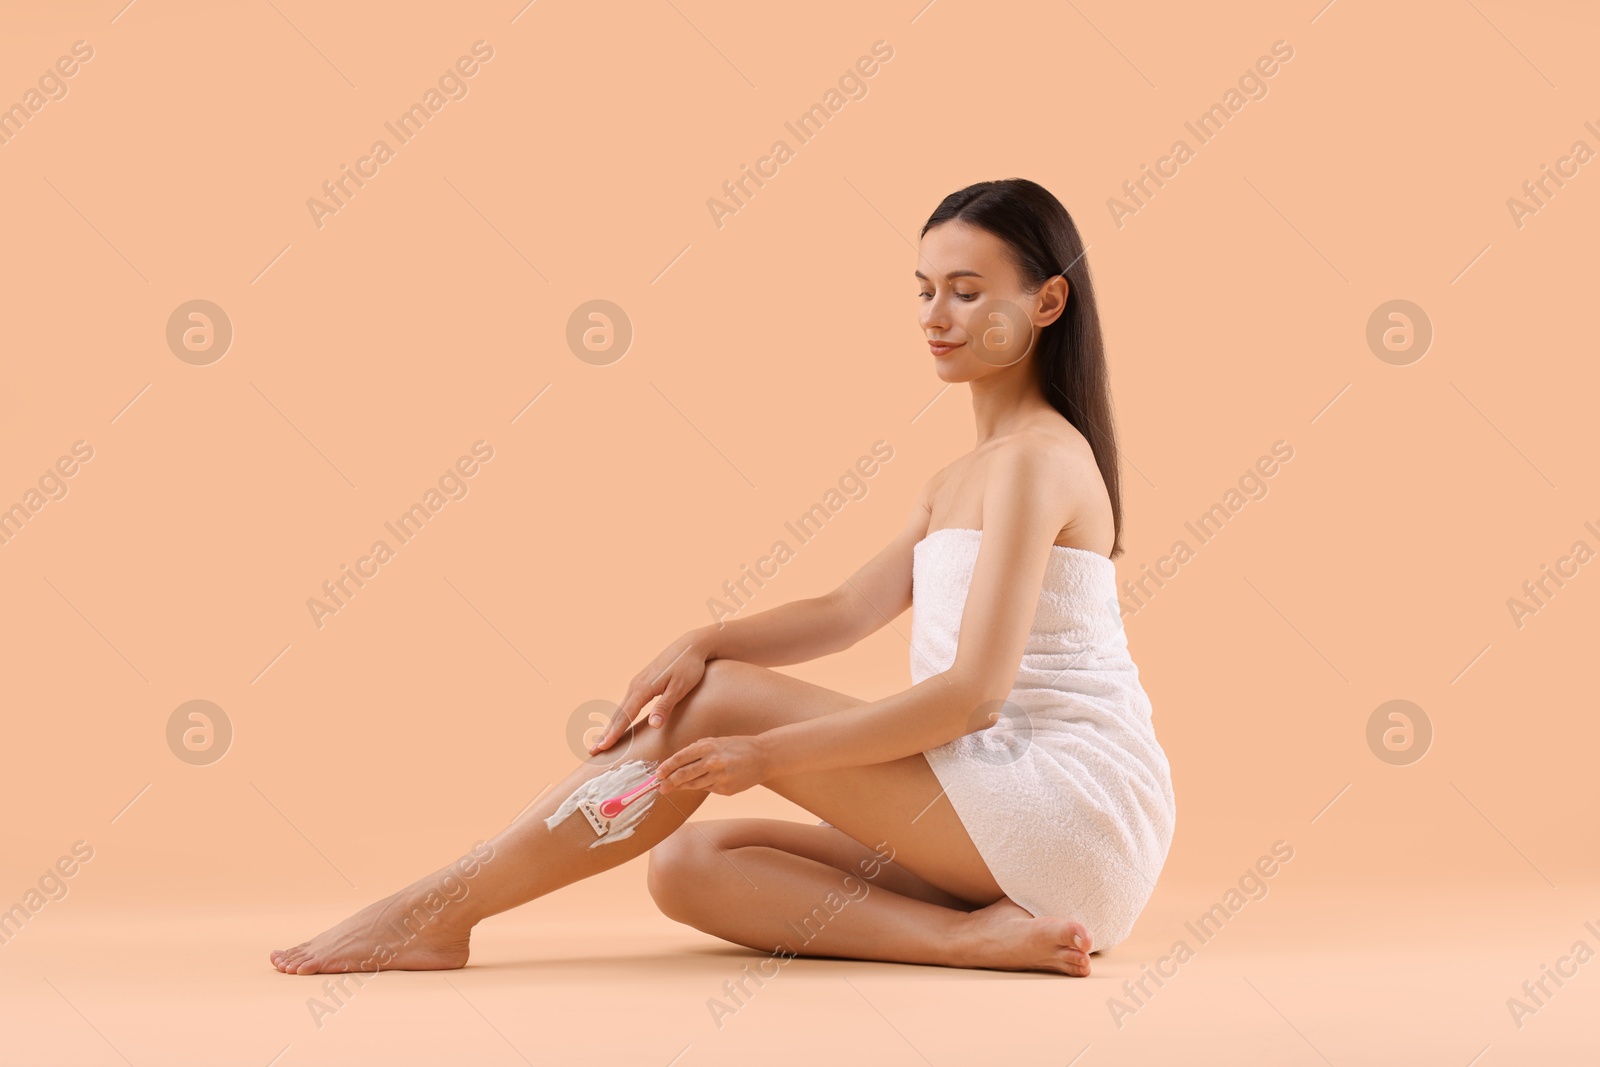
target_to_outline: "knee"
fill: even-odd
[[[659,843],[648,854],[647,888],[662,914],[681,922],[690,922],[693,906],[703,890],[703,881],[707,863],[716,861],[715,852],[718,846],[685,825]]]
[[[729,659],[714,659],[706,662],[704,673],[694,689],[680,699],[669,716],[669,721],[675,721],[684,732],[704,737],[726,732],[731,719],[746,702],[739,695],[748,691],[750,672],[758,672],[764,669],[742,661]]]

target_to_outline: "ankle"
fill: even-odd
[[[462,881],[452,868],[447,867],[421,879],[399,893],[395,902],[401,910],[413,915],[425,916],[427,929],[453,936],[470,932],[485,915],[481,906],[484,895]]]
[[[956,912],[951,917],[948,931],[941,940],[948,946],[949,965],[963,966],[983,957],[987,948],[993,941],[987,934],[987,925],[977,918],[977,912]]]

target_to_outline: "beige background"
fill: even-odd
[[[1504,4],[969,5],[465,4],[405,12],[278,1],[238,4],[6,4],[0,104],[19,102],[78,40],[94,53],[0,150],[4,221],[0,507],[19,502],[79,440],[94,454],[0,551],[5,724],[0,906],[17,902],[79,840],[94,856],[0,953],[0,1058],[8,1063],[667,1062],[1158,1062],[1564,1064],[1595,1053],[1600,964],[1589,963],[1518,1029],[1505,1002],[1600,924],[1592,666],[1600,566],[1588,564],[1519,629],[1506,602],[1600,525],[1592,427],[1595,162],[1517,226],[1506,202],[1581,141],[1600,149],[1592,7]],[[656,915],[638,862],[483,925],[467,971],[385,975],[317,1029],[304,1005],[317,983],[278,975],[264,958],[490,835],[572,765],[568,724],[584,701],[620,698],[627,679],[881,438],[895,456],[753,600],[750,611],[829,589],[897,531],[920,483],[974,440],[966,388],[940,389],[916,323],[915,232],[944,195],[974,181],[1015,176],[1041,181],[1076,217],[1099,290],[1124,457],[1124,579],[1138,579],[1280,439],[1295,457],[1126,624],[1176,780],[1180,825],[1163,882],[1133,936],[1083,980],[822,961],[797,961],[719,1031],[704,1004],[755,957]],[[1296,850],[1269,888],[1119,1028],[1107,1004],[1278,839]],[[494,458],[321,629],[305,606],[480,439]],[[494,56],[319,229],[306,205],[480,39]],[[849,652],[790,671],[869,698],[908,685],[909,614]],[[1367,747],[1367,719],[1392,698],[1420,705],[1435,734],[1420,762],[1391,766]],[[168,717],[191,699],[217,703],[235,732],[224,759],[192,766],[167,747]],[[168,317],[199,298],[222,307],[235,335],[220,361],[191,366],[167,346]],[[568,348],[568,318],[588,300],[613,301],[634,329],[622,358],[594,366]],[[1381,361],[1365,340],[1375,309],[1403,298],[1432,322],[1432,346],[1407,366]],[[785,130],[881,39],[894,53],[809,144]],[[1281,39],[1294,54],[1207,145],[1186,129]],[[782,138],[795,155],[719,229],[706,203]],[[1120,227],[1107,203],[1182,137],[1199,151]],[[700,816],[804,813],[759,791],[710,801]]]

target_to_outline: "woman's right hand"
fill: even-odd
[[[696,631],[689,631],[672,642],[632,679],[624,699],[602,737],[591,749],[591,755],[608,749],[629,726],[645,704],[655,697],[659,698],[648,719],[651,726],[661,727],[677,702],[697,685],[704,675],[708,649]]]

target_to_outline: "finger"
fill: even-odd
[[[657,774],[663,777],[708,754],[711,750],[712,744],[711,739],[702,738],[683,746],[660,761],[657,766]]]
[[[682,766],[685,760],[681,759],[682,752],[667,757],[658,763],[654,773],[660,783],[665,784],[672,773]]]
[[[671,674],[672,668],[683,655],[688,651],[690,646],[686,645],[667,664],[654,674],[648,686],[644,687],[648,695],[639,701],[638,707],[642,707],[650,698],[660,695],[655,711],[649,718],[650,725],[657,727],[663,725],[666,716],[681,695],[677,676]]]
[[[591,754],[608,748],[626,726],[627,719],[624,714],[623,707],[619,706],[613,713],[599,739],[590,745]]]
[[[636,679],[630,685],[622,703],[614,714],[601,740],[592,751],[596,752],[608,748],[632,723],[639,710],[651,696],[655,695],[648,686],[643,685]]]
[[[682,773],[684,767],[694,761],[689,758],[682,758],[681,754],[670,758],[670,764],[665,762],[659,766],[656,773],[660,786],[664,788],[670,787],[675,780],[674,776]]]
[[[673,658],[669,663],[658,671],[652,679],[651,685],[655,692],[660,692],[672,668],[676,663],[688,650],[690,646],[686,645]]]
[[[664,791],[679,788],[683,782],[697,777],[704,773],[704,768],[698,756],[681,752],[670,759],[674,761],[673,766],[664,773],[658,768],[658,779]]]
[[[680,771],[681,780],[674,781],[671,786],[672,791],[691,789],[708,790],[715,784],[716,776],[700,761]]]
[[[620,710],[625,712],[630,722],[648,702],[662,692],[670,680],[657,676],[645,682],[637,678],[632,682]]]
[[[631,716],[626,715],[620,707],[613,715],[601,737],[591,745],[589,753],[593,754],[608,749],[631,721]]]
[[[675,677],[656,701],[652,709],[648,720],[651,726],[659,728],[664,725],[668,715],[682,695],[682,690]]]

